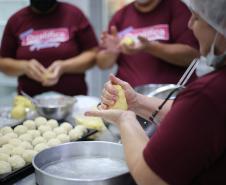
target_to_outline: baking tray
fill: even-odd
[[[34,168],[33,168],[32,164],[28,164],[22,168],[6,174],[0,175],[0,185],[4,185],[11,184],[14,182],[18,181],[18,180],[23,178],[29,175],[34,172]],[[84,136],[77,140],[71,141],[70,142],[84,141],[91,140],[88,138],[98,132],[97,130],[89,129],[88,130],[88,131]],[[14,127],[17,125],[12,126]]]

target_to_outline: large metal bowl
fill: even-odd
[[[50,119],[63,120],[70,112],[73,106],[76,101],[76,99],[77,98],[68,96],[57,94],[51,94],[53,95],[37,96],[33,99],[37,100],[35,102],[36,109],[39,114],[46,117]]]
[[[32,163],[35,169],[36,180],[38,185],[52,185],[50,184],[59,185],[135,185],[135,184],[130,174],[124,159],[123,145],[109,142],[97,141],[92,142],[77,142],[64,144],[59,146],[47,149],[41,152],[34,157]],[[108,159],[114,161],[108,164]],[[120,165],[116,165],[119,161]],[[103,159],[107,159],[107,161]]]

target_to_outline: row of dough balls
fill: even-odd
[[[84,126],[80,125],[73,127],[68,123],[64,122],[59,126],[58,122],[52,119],[47,121],[45,117],[39,117],[34,120],[35,121],[29,120],[26,121],[21,125],[16,126],[13,130],[11,127],[4,127],[0,129],[0,162],[1,160],[0,167],[0,174],[6,173],[19,168],[23,167],[27,163],[31,163],[33,156],[39,152],[47,148],[59,145],[60,144],[75,140],[77,140],[82,137],[87,130]],[[19,160],[15,160],[16,157]],[[8,167],[11,166],[11,168]]]

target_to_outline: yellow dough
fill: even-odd
[[[120,44],[123,45],[123,44],[129,46],[131,46],[135,44],[134,40],[130,37],[125,37],[121,40]]]
[[[13,108],[11,111],[11,117],[15,119],[24,119],[26,116],[26,112],[24,107],[19,105],[18,105],[14,107]]]
[[[120,85],[112,85],[117,89],[118,93],[118,98],[116,102],[113,106],[109,107],[110,109],[114,109],[127,110],[128,108],[127,102],[126,100],[125,93],[123,89]]]
[[[15,97],[14,100],[14,105],[17,106],[22,106],[26,108],[33,109],[34,109],[34,106],[30,100],[23,96],[19,95]]]
[[[102,119],[103,118],[98,117],[84,116],[79,116],[75,117],[75,119],[76,123],[80,125],[84,125],[87,128],[91,129],[102,130],[102,129],[106,127],[104,127],[104,123]]]

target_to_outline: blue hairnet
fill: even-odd
[[[216,30],[220,33],[224,35],[226,38],[226,0],[180,0],[183,2],[191,9],[204,19],[204,20]]]

